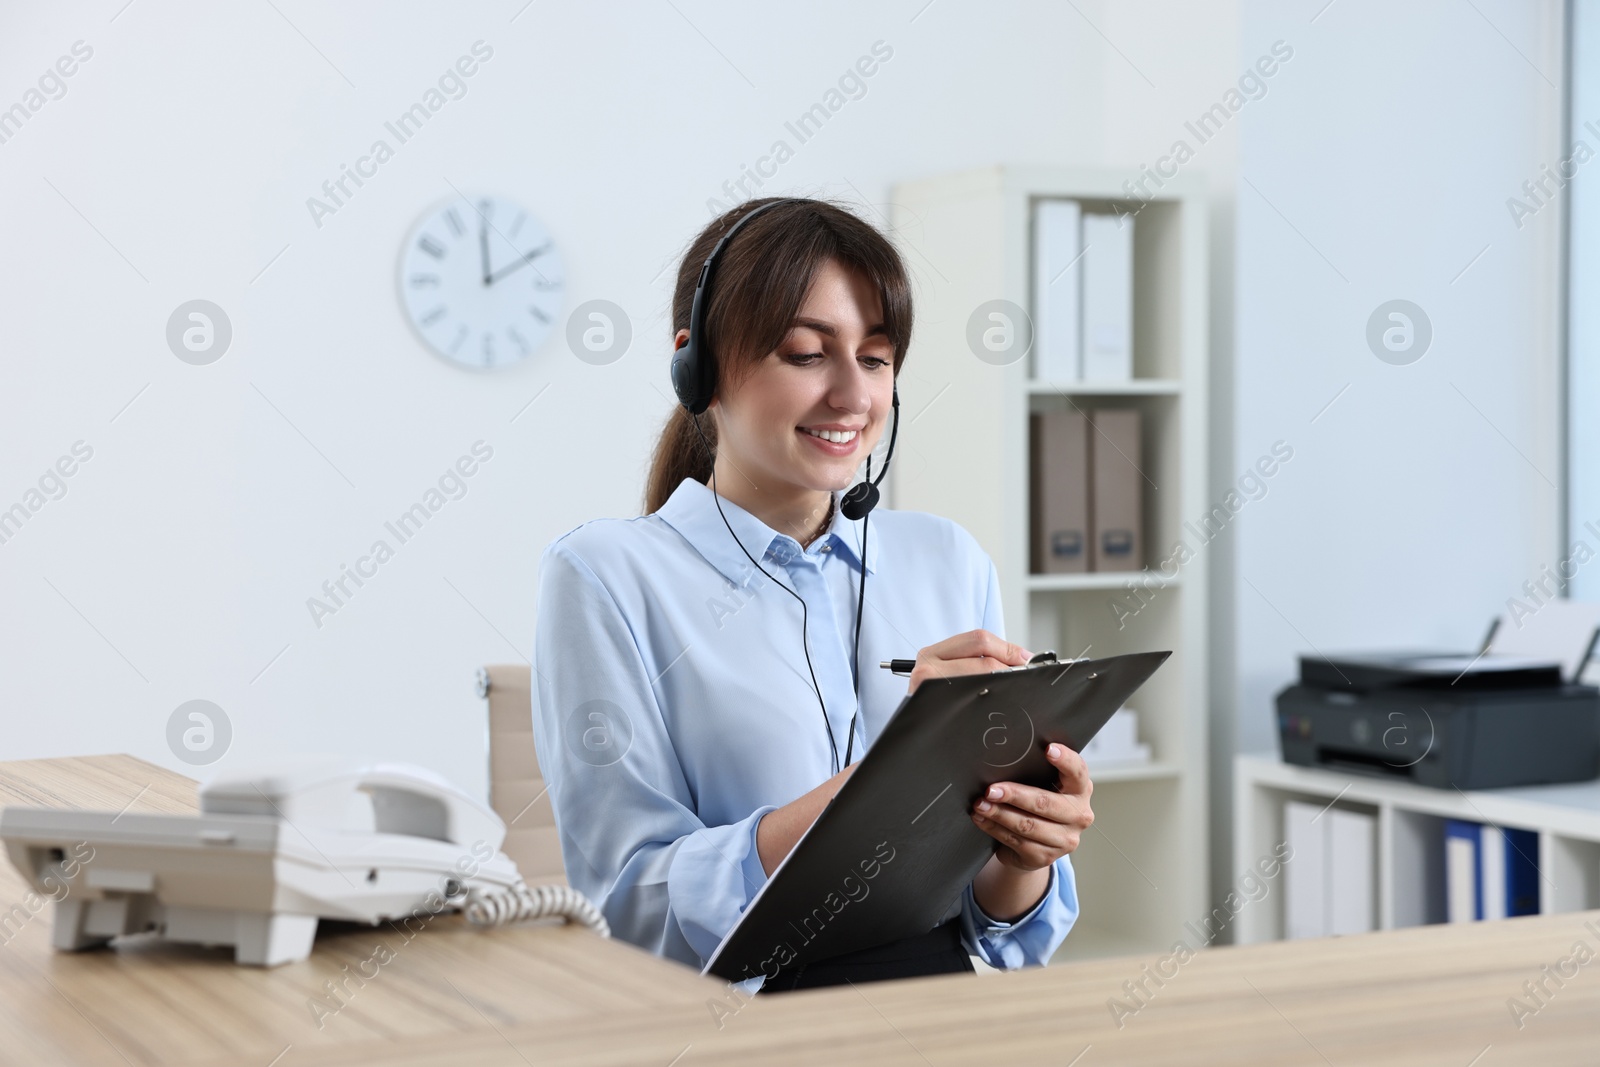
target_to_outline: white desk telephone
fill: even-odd
[[[236,962],[271,966],[308,957],[320,918],[376,923],[462,908],[470,921],[486,926],[548,916],[563,916],[609,935],[605,920],[593,904],[569,886],[526,887],[511,860],[499,851],[506,828],[496,813],[425,768],[399,764],[354,765],[337,759],[309,758],[270,773],[225,775],[201,787],[199,816],[8,807],[0,812],[0,834],[12,862],[37,891],[56,902],[52,941],[57,950],[86,949],[122,935],[150,932],[171,940],[234,946]]]

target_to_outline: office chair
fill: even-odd
[[[503,851],[514,861],[527,884],[568,883],[552,809],[537,754],[532,725],[530,668],[524,664],[486,666],[477,672],[477,692],[487,699],[490,805],[508,826]]]

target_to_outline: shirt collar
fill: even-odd
[[[721,499],[721,513],[708,485],[686,477],[656,514],[679,532],[691,546],[737,586],[746,583],[752,575],[746,551],[765,567],[772,563],[786,564],[801,551],[798,541],[769,527],[757,517],[726,498]],[[834,517],[828,530],[809,547],[813,553],[825,544],[853,566],[861,567],[861,528],[865,520],[849,520],[838,508],[839,494],[835,493]],[[868,535],[866,572],[876,573],[880,535]],[[740,544],[728,534],[731,527]]]

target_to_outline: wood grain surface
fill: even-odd
[[[1156,1065],[1442,1065],[1448,1067],[1600,1063],[1600,911],[1200,951],[1189,957],[1096,960],[992,975],[955,975],[742,999],[721,984],[620,942],[602,940],[579,928],[541,923],[484,933],[442,916],[408,939],[403,929],[346,927],[320,935],[311,960],[268,970],[235,966],[227,952],[131,939],[116,949],[61,955],[48,949],[48,905],[7,935],[0,958],[0,1064],[407,1065],[645,1064],[661,1065],[777,1063]],[[127,756],[0,763],[0,801],[152,811],[193,811],[193,782]],[[350,988],[337,1012],[311,1008],[327,980],[337,982],[364,964],[375,976]],[[26,886],[7,863],[0,871],[0,908],[22,902]],[[375,968],[370,960],[381,942],[393,957]],[[1544,992],[1530,997],[1526,982],[1543,983]],[[1515,1018],[1513,1000],[1531,1010]],[[1144,986],[1136,1000],[1125,983]]]

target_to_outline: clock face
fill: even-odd
[[[544,226],[528,211],[503,197],[478,196],[451,201],[425,214],[411,231],[402,250],[399,279],[403,306],[416,332],[435,353],[458,365],[479,370],[517,363],[537,350],[557,321],[563,302],[564,275],[559,253]]]

